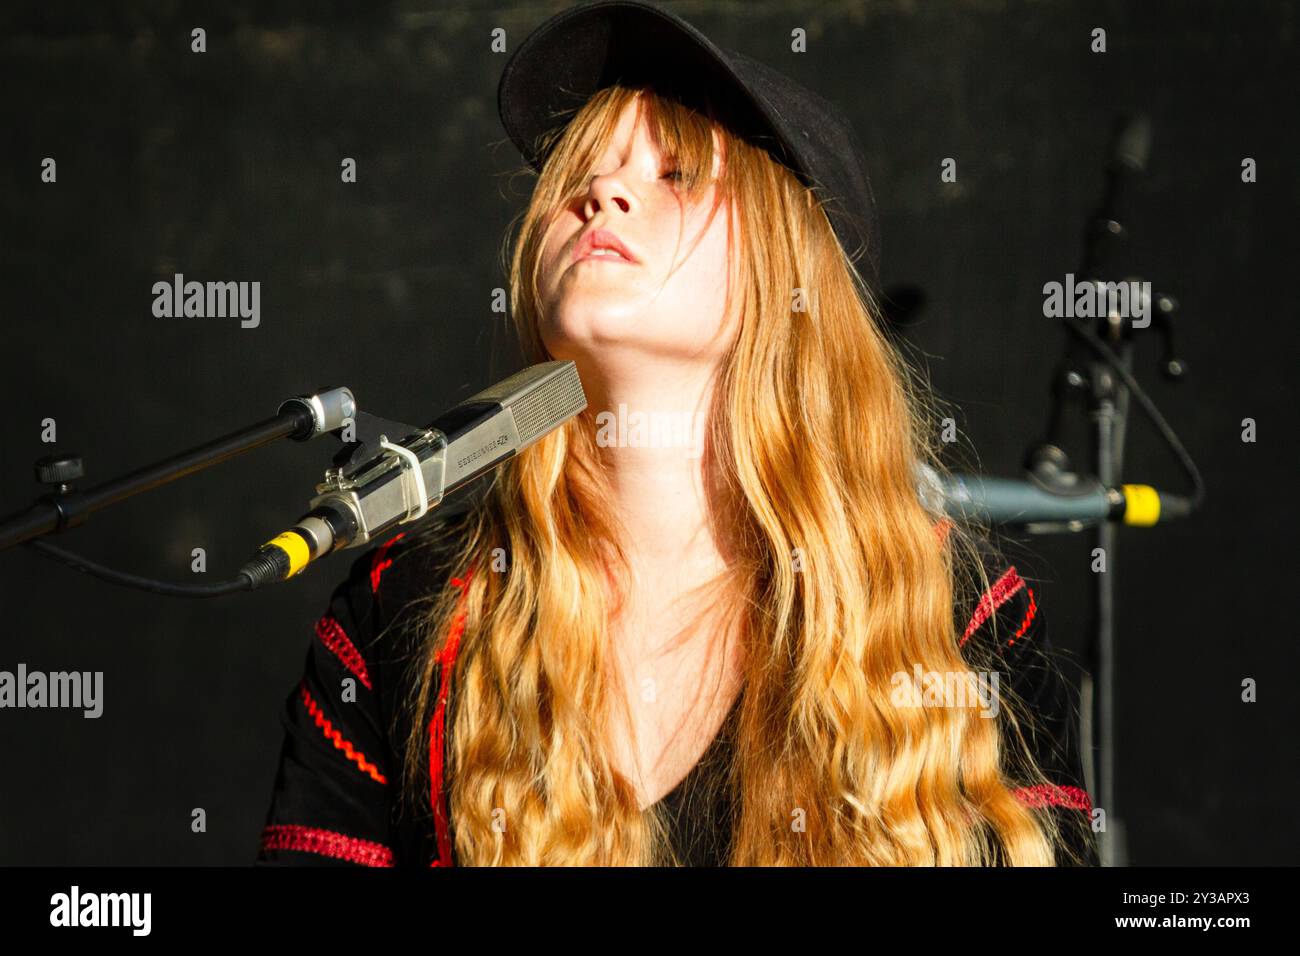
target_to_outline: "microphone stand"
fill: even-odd
[[[1104,488],[1120,486],[1132,379],[1133,335],[1140,327],[1108,306],[1096,320],[1096,340],[1107,345],[1124,373],[1093,353],[1085,363],[1080,357],[1078,340],[1085,326],[1076,318],[1064,319],[1070,331],[1053,386],[1047,437],[1029,449],[1024,465],[1044,484],[1065,490],[1077,481],[1060,440],[1066,404],[1085,409],[1093,428],[1093,471]],[[1118,531],[1115,521],[1100,521],[1095,528],[1095,547],[1100,550],[1105,570],[1094,575],[1094,615],[1086,653],[1088,665],[1081,686],[1082,739],[1088,788],[1105,814],[1105,826],[1099,839],[1102,866],[1127,866],[1127,840],[1116,800],[1115,769],[1116,730],[1115,715],[1116,640],[1115,609]],[[1122,221],[1128,218],[1120,200],[1133,176],[1145,170],[1150,141],[1150,124],[1143,115],[1119,120],[1112,146],[1105,193],[1087,226],[1080,282],[1101,283],[1105,263],[1129,235]],[[1179,305],[1171,295],[1153,294],[1144,311],[1163,343],[1162,375],[1171,382],[1182,382],[1187,367],[1175,354],[1172,317]],[[1193,477],[1197,490],[1194,503],[1199,504],[1202,491],[1199,474],[1145,395],[1138,397]],[[1027,527],[1030,533],[1083,530],[1082,522]]]
[[[184,585],[153,581],[104,567],[37,539],[83,524],[92,513],[286,437],[301,442],[351,425],[368,433],[385,421],[357,410],[354,396],[346,387],[326,389],[315,395],[296,396],[282,403],[275,416],[83,491],[72,488],[71,482],[84,476],[82,459],[73,454],[47,456],[36,463],[37,479],[53,488],[26,509],[0,520],[0,551],[24,543],[43,553],[115,583],[178,596],[211,597],[251,588],[253,582],[246,578],[206,585]]]
[[[1094,574],[1092,623],[1085,652],[1086,667],[1081,680],[1081,739],[1087,790],[1098,798],[1095,805],[1105,811],[1105,826],[1098,839],[1102,866],[1125,866],[1127,861],[1126,841],[1115,801],[1114,753],[1115,749],[1114,691],[1116,647],[1115,636],[1115,581],[1118,529],[1114,521],[1098,521],[1094,529],[1094,541],[1105,562],[1105,572]],[[1093,424],[1093,473],[1104,488],[1120,485],[1129,390],[1107,362],[1096,358],[1081,368],[1074,364],[1071,343],[1067,343],[1065,360],[1059,367],[1052,394],[1048,437],[1029,448],[1024,466],[1042,483],[1063,493],[1079,482],[1059,439],[1067,403],[1086,410],[1088,420]],[[1132,371],[1132,343],[1121,332],[1123,324],[1113,324],[1106,318],[1110,333],[1103,333],[1125,369]],[[1082,521],[1028,523],[1025,528],[1031,535],[1084,530]]]
[[[1094,574],[1095,621],[1088,654],[1092,667],[1084,677],[1083,695],[1090,706],[1088,729],[1095,728],[1096,746],[1095,792],[1106,815],[1106,826],[1100,837],[1100,861],[1103,866],[1127,866],[1127,846],[1123,825],[1115,800],[1115,675],[1116,671],[1115,606],[1118,530],[1114,521],[1099,522],[1095,530],[1095,542],[1105,563],[1103,573]],[[1125,431],[1128,389],[1104,362],[1094,361],[1091,365],[1091,404],[1089,417],[1095,424],[1094,462],[1096,475],[1105,486],[1112,487],[1120,483]],[[1125,368],[1131,370],[1132,344],[1123,340],[1115,349]],[[1096,674],[1096,688],[1092,683],[1092,674]],[[1084,740],[1085,747],[1090,747],[1092,740]]]
[[[336,549],[368,544],[371,535],[403,522],[420,520],[432,505],[453,513],[476,506],[474,478],[520,452],[587,406],[574,362],[556,361],[536,364],[468,398],[425,428],[358,411],[353,393],[343,386],[283,401],[276,416],[85,491],[71,489],[69,482],[84,475],[81,459],[73,455],[50,456],[37,462],[37,478],[55,488],[25,511],[0,520],[0,550],[24,542],[38,552],[113,583],[172,596],[209,598],[245,591],[292,577],[311,561]],[[281,438],[303,441],[330,432],[343,444],[301,523],[268,542],[230,580],[201,585],[157,581],[102,566],[38,538],[83,524],[91,513]],[[425,480],[437,480],[436,498],[430,499]],[[449,460],[448,446],[460,457]],[[363,512],[361,497],[370,503]]]

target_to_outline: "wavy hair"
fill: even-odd
[[[614,85],[593,95],[568,125],[544,137],[544,164],[515,239],[510,270],[511,313],[527,362],[550,360],[539,333],[538,261],[552,212],[581,194],[625,106],[635,99],[645,109],[655,141],[680,167],[683,200],[694,198],[712,180],[715,129],[724,148],[714,207],[735,212],[730,263],[742,310],[736,341],[718,369],[707,428],[710,523],[728,547],[726,571],[700,587],[734,626],[745,655],[732,758],[724,783],[732,792],[731,865],[1053,865],[1055,848],[1067,845],[1052,814],[1019,802],[1013,788],[1046,783],[1020,731],[1029,716],[1009,697],[994,721],[967,707],[901,707],[891,694],[898,673],[972,674],[959,642],[962,609],[990,586],[977,549],[981,529],[961,523],[937,535],[937,516],[917,497],[917,466],[925,463],[940,473],[939,402],[878,323],[879,304],[836,239],[819,197],[764,149],[732,130],[708,102],[690,105],[652,87]],[[449,729],[449,803],[457,860],[469,865],[676,865],[659,805],[641,811],[633,785],[613,766],[607,716],[626,699],[612,675],[609,623],[629,585],[628,567],[589,408],[496,470],[455,545],[454,567],[475,570],[463,587],[436,594],[422,618],[421,661],[409,700],[403,793],[418,802],[428,743],[426,729],[443,645],[456,623],[461,641],[453,682],[457,699]]]

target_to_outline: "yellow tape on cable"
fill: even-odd
[[[287,577],[291,577],[299,572],[309,563],[311,555],[309,545],[302,536],[292,531],[286,531],[268,542],[266,546],[277,547],[288,556],[290,565]]]
[[[1135,484],[1125,484],[1120,486],[1125,496],[1126,504],[1124,519],[1125,524],[1139,526],[1152,526],[1158,522],[1160,514],[1160,500],[1157,491],[1151,486]]]

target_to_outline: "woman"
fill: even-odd
[[[398,537],[356,563],[318,627],[304,680],[285,708],[286,742],[259,862],[429,864],[1042,865],[1093,861],[1087,809],[1067,733],[1069,705],[1046,650],[1030,586],[998,561],[981,530],[941,519],[918,496],[917,467],[938,467],[938,406],[880,330],[877,300],[818,194],[699,88],[689,102],[653,79],[603,84],[537,151],[546,158],[513,251],[511,309],[529,362],[572,358],[586,389],[589,409],[497,471],[471,510]],[[637,441],[636,416],[692,422],[673,442]]]

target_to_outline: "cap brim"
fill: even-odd
[[[688,102],[705,95],[738,134],[777,151],[792,168],[804,172],[790,156],[760,102],[756,101],[728,61],[727,54],[691,25],[658,8],[631,0],[608,0],[568,9],[540,25],[508,59],[498,87],[498,108],[503,127],[530,166],[539,172],[545,160],[538,138],[567,122],[596,91],[620,81],[633,86],[652,81],[658,90]]]

